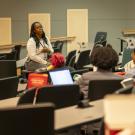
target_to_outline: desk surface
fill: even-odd
[[[77,108],[77,106],[67,107],[68,108],[59,109],[55,111],[55,130],[59,130],[72,127],[77,126],[88,123],[93,122],[102,118],[103,116],[103,100],[99,100],[97,101],[91,102],[92,107],[86,108],[85,109]]]
[[[103,117],[103,100],[99,100],[97,101],[91,102],[92,107],[87,108],[83,109],[77,108],[77,106],[73,106],[65,108],[59,109],[55,111],[55,130],[57,131],[68,128],[81,125],[84,124],[92,122],[99,119]],[[11,107],[15,107],[17,104],[17,100],[18,102],[19,97],[14,97],[16,98],[12,98],[4,100],[0,100],[0,108]]]

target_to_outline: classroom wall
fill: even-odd
[[[26,41],[28,38],[28,13],[51,13],[51,36],[53,37],[62,36],[66,36],[67,32],[66,26],[67,24],[67,9],[88,9],[88,14],[89,36],[89,42],[93,43],[95,35],[97,31],[107,31],[108,33],[108,42],[112,44],[117,51],[118,53],[120,50],[120,42],[117,38],[122,36],[121,34],[121,30],[127,27],[134,27],[135,23],[135,18],[134,11],[133,13],[135,3],[134,0],[1,0],[0,9],[0,17],[5,17],[11,16],[12,18],[12,32],[13,42],[20,41]],[[6,5],[10,5],[10,7],[8,6]]]
[[[135,10],[134,4],[135,6],[135,0],[132,0],[128,1],[127,7],[128,5],[128,9],[127,12],[128,10],[127,21],[127,28],[131,28],[135,29],[135,15],[134,8]]]

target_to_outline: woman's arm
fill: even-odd
[[[52,47],[51,43],[48,37],[46,35],[48,45],[48,49],[49,48],[51,53],[55,52],[54,51]]]

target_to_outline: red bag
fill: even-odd
[[[30,73],[28,77],[28,88],[37,87],[37,88],[42,87],[48,85],[48,74],[42,74],[34,73]]]

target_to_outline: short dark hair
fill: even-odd
[[[116,66],[118,62],[118,56],[115,50],[112,48],[108,46],[109,47],[105,46],[107,47],[96,47],[94,48],[90,57],[91,62],[92,64],[100,69],[107,70],[109,70]]]

